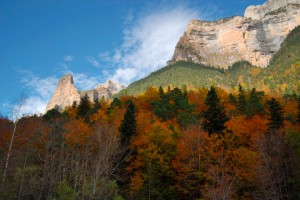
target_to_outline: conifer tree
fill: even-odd
[[[89,98],[87,94],[87,92],[82,98],[81,96],[81,100],[80,103],[77,108],[77,117],[79,117],[80,119],[80,117],[84,118],[85,122],[89,122],[89,118],[91,106],[91,104],[89,100]]]
[[[239,85],[239,90],[237,104],[237,110],[239,114],[244,115],[245,115],[247,106],[247,100],[246,102],[245,92],[242,86],[241,85],[240,83]]]
[[[119,130],[121,135],[121,143],[124,145],[128,144],[131,137],[133,135],[136,133],[136,108],[134,103],[130,100],[128,100],[127,103],[127,108],[123,118],[120,128],[119,126]]]
[[[162,86],[159,87],[159,92],[160,98],[162,98],[164,94],[164,92]]]
[[[284,126],[284,113],[283,109],[278,101],[274,98],[270,99],[272,100],[267,101],[267,105],[269,112],[269,121],[268,126],[270,131],[278,130]]]
[[[92,113],[97,113],[100,108],[101,110],[101,105],[97,97],[94,101],[94,104],[92,109]]]
[[[253,116],[257,114],[263,113],[264,111],[264,107],[261,102],[262,98],[264,94],[263,92],[257,92],[255,88],[254,87],[251,91],[249,99],[247,106],[246,115],[249,116]]]
[[[110,106],[107,111],[107,114],[111,114],[110,113],[113,109],[117,107],[121,108],[121,100],[120,102],[119,98],[115,97],[111,103]]]
[[[229,102],[232,104],[236,105],[237,103],[236,97],[231,93],[229,95]]]
[[[298,117],[297,121],[300,125],[300,96],[299,94],[298,101]]]
[[[209,108],[204,112],[203,117],[203,121],[202,126],[203,124],[203,129],[209,133],[209,135],[213,134],[214,133],[223,135],[226,128],[225,122],[226,123],[229,119],[230,118],[226,115],[224,107],[221,104],[220,99],[216,93],[216,89],[212,86],[210,90],[209,90],[205,101],[205,105]]]
[[[73,101],[72,106],[72,107],[74,110],[77,106],[77,101]]]

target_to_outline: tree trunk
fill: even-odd
[[[11,154],[12,148],[14,141],[16,131],[18,120],[16,120],[14,124],[14,127],[12,135],[10,142],[8,151],[5,163],[4,171],[2,181],[2,186],[4,186],[5,181],[7,173],[8,165],[9,167],[9,162]]]

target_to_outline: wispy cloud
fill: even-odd
[[[21,110],[22,114],[29,114],[44,113],[46,107],[49,100],[55,89],[58,79],[56,76],[41,77],[33,74],[31,71],[23,70],[19,70],[18,72],[20,73],[21,77],[21,83],[29,90],[29,94],[27,94],[28,98],[26,98],[23,106]]]
[[[70,71],[69,73],[73,74],[74,82],[75,86],[80,90],[88,90],[92,89],[96,86],[101,83],[102,77],[98,76],[91,76],[87,74],[83,73],[74,73]]]
[[[56,76],[41,77],[34,74],[30,71],[24,70],[17,70],[20,74],[21,78],[20,80],[23,85],[29,90],[29,94],[25,95],[29,97],[25,99],[21,112],[21,114],[33,114],[44,113],[48,102],[53,94],[55,90],[57,84],[60,79]],[[64,69],[63,74],[70,73],[74,76],[73,77],[75,86],[80,90],[89,90],[93,88],[103,81],[102,76],[93,76],[83,73],[76,73],[69,70],[65,71]]]
[[[170,60],[174,51],[176,44],[186,28],[189,21],[193,19],[200,19],[199,13],[195,10],[184,5],[175,7],[165,6],[157,10],[153,10],[141,15],[136,19],[134,19],[133,15],[130,11],[129,17],[126,17],[123,38],[123,42],[120,48],[116,49],[113,55],[109,58],[117,68],[111,78],[120,82],[127,84],[139,78],[141,78],[158,69],[164,66],[168,60]],[[107,51],[106,53],[100,54],[100,57],[109,60]]]
[[[29,71],[23,71],[23,75],[21,79],[21,82],[25,84],[26,86],[30,88],[32,92],[40,95],[41,97],[46,98],[50,97],[55,89],[56,85],[58,81],[58,78],[54,76],[50,76],[48,77],[42,78],[36,75]]]
[[[87,56],[86,59],[89,63],[95,67],[100,67],[101,66],[100,63],[96,60],[97,59],[91,56]]]
[[[64,57],[64,61],[68,62],[73,61],[74,57],[69,55],[68,55]]]
[[[106,51],[97,55],[97,57],[89,56],[85,57],[86,61],[92,65],[102,70],[102,75],[96,76],[83,73],[78,73],[71,70],[74,59],[71,55],[64,56],[62,63],[59,63],[61,76],[67,73],[73,74],[75,86],[80,90],[88,90],[93,88],[98,84],[105,81],[104,79],[113,79],[126,84],[143,77],[147,75],[151,72],[165,66],[166,62],[171,59],[177,42],[184,32],[189,21],[195,19],[208,18],[203,16],[203,13],[195,10],[185,5],[174,7],[174,5],[165,5],[155,9],[152,8],[142,11],[138,15],[131,10],[124,19],[123,40],[122,44],[112,52]],[[26,88],[30,90],[29,96],[26,100],[23,112],[27,114],[39,113],[43,113],[54,91],[60,77],[54,76],[43,77],[36,75],[29,71],[21,71],[21,81]],[[105,68],[102,63],[108,63],[111,68]]]

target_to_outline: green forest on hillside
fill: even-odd
[[[184,85],[196,88],[204,87],[208,88],[213,85],[229,90],[237,90],[237,86],[239,83],[243,85],[245,89],[249,90],[253,87],[269,92],[273,92],[284,95],[287,95],[295,93],[299,95],[300,91],[300,26],[298,26],[290,33],[282,44],[280,49],[276,52],[270,62],[269,66],[265,68],[259,68],[251,65],[249,62],[243,61],[238,62],[230,66],[228,70],[224,70],[198,64],[187,62],[178,62],[172,65],[163,68],[157,71],[152,73],[148,76],[129,85],[127,89],[123,90],[119,95],[132,95],[141,93],[151,86],[157,87],[161,86],[165,88],[169,86],[174,87],[181,87]]]

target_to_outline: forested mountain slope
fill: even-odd
[[[298,26],[290,33],[270,62],[269,66],[266,68],[260,68],[253,66],[249,63],[244,61],[238,62],[234,64],[227,70],[219,69],[189,62],[178,62],[172,65],[167,66],[157,71],[152,73],[148,76],[129,85],[127,89],[121,91],[119,95],[123,95],[125,94],[132,95],[141,93],[149,87],[157,87],[161,86],[165,88],[169,86],[177,87],[181,87],[184,85],[196,88],[204,87],[209,88],[212,84],[227,89],[237,89],[237,85],[240,83],[247,89],[254,87],[262,90],[284,94],[299,93],[300,89],[300,26]]]

